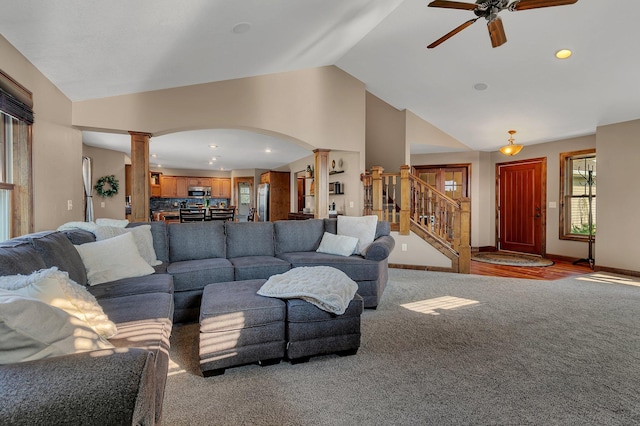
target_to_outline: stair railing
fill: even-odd
[[[364,188],[364,214],[376,214],[380,220],[388,221],[391,225],[391,229],[407,236],[411,230],[452,260],[452,271],[469,274],[470,260],[470,201],[467,197],[455,201],[409,172],[411,166],[403,165],[399,173],[384,173],[382,167],[373,166],[371,172],[360,175]]]

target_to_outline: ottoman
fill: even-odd
[[[208,284],[203,290],[200,315],[199,354],[201,371],[205,377],[223,374],[226,368],[256,362],[263,366],[278,363],[285,355],[285,330],[286,306],[283,300],[256,295],[257,290],[265,283],[264,279]]]
[[[287,342],[286,356],[292,364],[308,361],[311,356],[326,354],[337,354],[341,356],[356,354],[360,344],[360,317],[364,309],[363,298],[356,293],[343,315],[336,315],[325,311],[301,299],[290,299],[286,300],[287,308],[286,333]]]

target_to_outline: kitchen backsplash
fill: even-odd
[[[186,202],[187,206],[205,203],[204,199],[198,198],[150,198],[150,210],[154,211],[165,210],[174,210],[179,208],[181,202]],[[211,198],[209,201],[209,206],[220,206],[223,202],[225,206],[229,206],[230,200],[226,199]]]

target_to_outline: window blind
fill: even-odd
[[[29,124],[33,124],[34,120],[34,115],[32,109],[27,105],[12,96],[12,95],[0,88],[0,111],[1,111],[18,119],[19,120],[27,122]]]

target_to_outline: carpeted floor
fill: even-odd
[[[383,300],[377,310],[366,310],[362,318],[362,341],[359,353],[350,357],[327,356],[312,358],[309,363],[294,365],[284,362],[270,367],[248,366],[230,369],[221,377],[201,378],[197,363],[197,324],[173,328],[170,374],[167,383],[163,423],[167,425],[623,425],[640,424],[640,282],[627,278],[598,274],[556,281],[537,281],[392,269]]]

